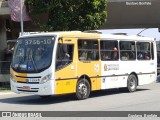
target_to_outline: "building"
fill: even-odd
[[[6,27],[6,19],[9,19],[10,11],[10,9],[9,9],[6,1],[4,0],[0,0],[0,59],[3,55],[2,51],[4,51],[4,50],[7,46],[6,42],[7,38]],[[0,60],[2,60],[1,58]]]
[[[9,80],[8,77],[9,79],[8,73],[9,75],[10,64],[12,56],[12,49],[16,42],[16,40],[19,36],[20,28],[20,23],[18,22],[11,21],[10,15],[11,13],[11,11],[8,5],[8,1],[6,0],[0,0],[0,82],[4,81]],[[32,23],[30,22],[25,22],[24,25],[28,27],[25,27],[25,31],[26,30],[28,29],[29,31],[31,30],[27,28],[31,28],[31,25],[27,25]]]
[[[102,28],[104,29],[109,28],[130,28],[160,28],[160,1],[158,0],[108,0],[108,2],[109,2],[107,7],[108,13],[108,20]]]
[[[160,5],[160,1],[158,0],[108,0],[108,4],[107,9],[108,12],[107,21],[101,28],[103,29],[118,28],[150,28],[148,27],[155,28],[160,28],[160,10],[159,12]],[[2,29],[1,28],[0,35],[0,39],[4,39],[7,40],[11,39],[15,39],[19,36],[20,28],[20,24],[16,22],[10,21],[10,10],[7,3],[7,0],[0,0],[0,25]],[[24,29],[28,31],[31,29],[26,27],[31,23],[25,22]]]
[[[16,22],[12,21],[10,17],[11,11],[8,5],[8,1],[6,0],[0,0],[0,76],[2,72],[3,73],[9,73],[9,67],[11,59],[9,58],[12,58],[8,56],[11,55],[7,53],[8,51],[11,52],[11,50],[13,47],[16,41],[16,40],[19,36],[20,30],[21,32],[20,27],[20,22]],[[30,28],[32,28],[32,23],[30,22],[24,22],[25,30],[26,31],[31,31],[34,30]],[[7,65],[4,65],[5,64]]]
[[[101,28],[101,29],[122,28],[160,28],[160,1],[158,0],[108,0],[108,4],[107,9],[108,12],[107,21]],[[10,16],[10,10],[8,6],[7,0],[0,0],[0,68],[2,68],[2,63],[3,65],[5,61],[9,61],[4,59],[5,53],[6,52],[4,52],[7,47],[7,40],[12,40],[16,39],[19,35],[20,29],[20,23],[11,21]],[[32,23],[30,22],[24,22],[24,31],[33,31]],[[0,69],[0,74],[2,73],[2,69]]]

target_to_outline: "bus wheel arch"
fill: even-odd
[[[76,84],[76,98],[79,100],[87,99],[89,97],[91,90],[91,83],[90,78],[86,75],[82,75],[78,80]]]
[[[130,92],[135,92],[137,88],[138,82],[138,78],[136,74],[137,73],[132,73],[128,76],[127,83],[127,90]]]

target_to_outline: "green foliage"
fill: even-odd
[[[107,13],[106,8],[107,4],[107,0],[25,0],[25,2],[27,5],[28,10],[31,15],[36,17],[33,18],[33,20],[37,22],[34,23],[38,24],[41,29],[45,31],[58,31],[77,30],[89,30],[98,29],[105,21],[106,23]],[[44,13],[48,13],[48,15],[47,22],[43,23],[40,22],[39,18],[37,18],[37,15],[42,14]]]

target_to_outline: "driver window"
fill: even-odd
[[[59,43],[57,47],[56,63],[56,70],[62,69],[63,68],[70,64],[73,60],[74,45],[70,44],[61,44]]]

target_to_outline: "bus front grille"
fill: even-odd
[[[17,81],[17,83],[21,83],[32,84],[39,84],[39,82],[23,82]]]
[[[39,88],[31,88],[28,90],[27,90],[22,87],[17,87],[18,92],[19,91],[28,92],[38,92]]]

